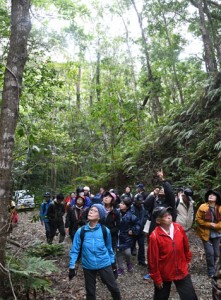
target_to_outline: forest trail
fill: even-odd
[[[69,300],[73,299],[77,300],[81,300],[85,299],[85,294],[83,273],[81,267],[79,267],[77,276],[70,282],[68,278],[69,252],[71,245],[69,238],[66,236],[64,247],[64,255],[55,258],[55,263],[59,270],[59,271],[48,276],[52,284],[54,295],[38,293],[36,300]],[[193,229],[189,234],[189,239],[193,257],[191,267],[191,274],[193,283],[199,300],[212,300],[211,289],[211,283],[206,274],[206,266],[202,244],[198,237],[195,234]],[[136,265],[136,258],[133,256],[134,269],[132,273],[125,273],[125,275],[118,278],[118,281],[122,295],[122,300],[148,300],[153,298],[153,283],[143,280],[143,276],[146,272],[146,268]],[[13,230],[12,239],[21,245],[26,248],[45,241],[44,227],[42,226],[40,222],[32,222],[33,215],[37,215],[38,211],[33,211],[23,212],[19,213],[19,225]],[[97,300],[109,300],[111,297],[107,289],[99,279],[97,285]],[[179,297],[173,285],[170,296],[170,300],[178,300]],[[18,248],[10,244],[9,246],[14,253],[18,252]],[[58,239],[56,235],[54,243],[58,243]],[[30,297],[30,300],[35,298]]]

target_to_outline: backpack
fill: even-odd
[[[82,251],[82,247],[84,239],[85,233],[85,225],[81,227],[80,235],[81,243],[80,250],[78,258],[78,261],[81,256]],[[103,238],[105,242],[105,246],[107,243],[107,230],[106,225],[105,227],[102,223],[101,225],[103,236]]]

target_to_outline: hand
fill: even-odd
[[[76,277],[76,270],[74,269],[69,269],[69,280],[71,280],[75,275]]]
[[[113,272],[115,279],[115,281],[118,277],[117,269],[115,270],[113,270]]]
[[[133,235],[133,234],[132,230],[129,230],[128,233],[128,235]]]
[[[116,263],[113,263],[112,266],[113,273],[116,280],[118,278],[117,267]]]
[[[158,175],[159,179],[163,181],[164,180],[164,176],[162,168],[161,170],[157,172],[157,177]]]
[[[163,287],[163,283],[157,285],[156,283],[156,287],[159,289],[162,289]]]
[[[215,223],[211,223],[211,227],[214,228],[215,228]]]

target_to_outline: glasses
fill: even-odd
[[[98,210],[95,208],[91,208],[90,211],[97,213],[98,213]]]

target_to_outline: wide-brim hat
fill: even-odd
[[[209,195],[214,194],[217,198],[216,202],[220,204],[219,205],[221,204],[221,198],[220,193],[215,190],[210,189],[210,190],[207,191],[205,195],[205,201],[208,202],[208,199]]]

